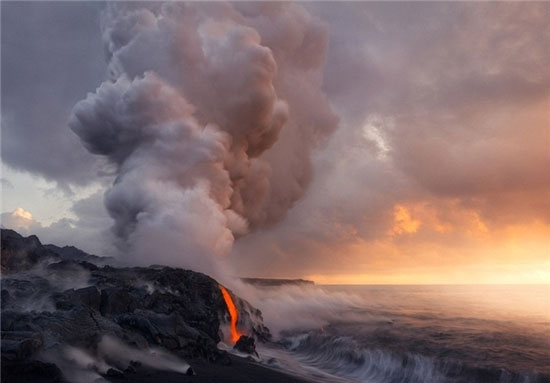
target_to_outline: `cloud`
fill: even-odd
[[[382,275],[391,269],[436,269],[438,265],[469,267],[472,261],[517,262],[526,254],[499,246],[507,236],[527,238],[525,246],[535,254],[547,230],[550,186],[548,143],[550,75],[548,50],[550,5],[543,3],[351,3],[284,4],[256,3],[169,5],[132,3],[110,11],[102,26],[110,79],[75,109],[82,123],[99,129],[75,128],[87,148],[108,158],[119,177],[107,195],[107,204],[120,238],[168,226],[174,228],[170,241],[177,246],[183,228],[204,243],[214,243],[225,254],[237,237],[230,259],[239,273],[299,276],[365,270]],[[97,8],[75,4],[39,5],[3,4],[3,79],[3,116],[3,160],[10,165],[65,182],[84,183],[96,177],[98,167],[57,117],[68,116],[71,106],[103,80],[95,41],[76,34],[101,37],[87,17],[83,29],[65,33],[71,20],[97,13]],[[156,127],[171,125],[171,132],[195,132],[192,150],[184,153],[171,146],[173,136],[160,134]],[[60,20],[53,43],[44,32],[53,17]],[[6,45],[8,40],[22,35],[20,27],[29,32],[24,44]],[[168,240],[159,234],[160,241],[142,244],[151,252]],[[189,211],[189,226],[180,225],[182,211]],[[39,54],[36,46],[53,46],[52,53]],[[199,224],[202,212],[208,212],[212,220]],[[210,185],[194,184],[197,173]],[[165,259],[177,263],[178,249]],[[196,227],[207,227],[205,236],[197,234]],[[45,65],[36,69],[34,63],[42,57]],[[58,80],[67,71],[72,81]],[[58,65],[54,56],[69,58]],[[492,252],[483,240],[501,250]],[[83,64],[71,61],[84,56]]]
[[[14,187],[14,186],[9,180],[5,178],[2,178],[0,179],[2,190],[5,189],[13,189]]]
[[[99,10],[102,6],[98,3],[79,4],[75,3],[2,3],[2,90],[2,161],[13,168],[32,173],[57,182],[66,188],[72,184],[83,185],[95,181],[102,166],[78,144],[78,138],[68,129],[67,122],[72,106],[105,76],[106,67],[99,33]]]
[[[486,248],[482,241],[487,240],[497,248],[507,227],[537,227],[535,243],[541,244],[548,224],[548,191],[550,186],[547,129],[550,123],[547,111],[550,85],[549,55],[544,43],[550,32],[545,25],[550,9],[547,4],[445,4],[346,3],[342,4],[307,4],[308,10],[328,23],[330,40],[323,85],[342,121],[341,128],[314,162],[315,178],[307,198],[297,205],[286,221],[270,232],[254,234],[238,243],[234,253],[236,268],[246,273],[298,276],[306,271],[314,274],[335,273],[338,268],[342,274],[365,270],[382,273],[401,264],[429,269],[438,265],[465,265],[476,260],[467,256],[474,247]],[[396,228],[408,235],[387,236],[396,229],[395,211],[405,213]],[[497,263],[506,257],[507,250],[499,255],[492,251],[485,257]],[[267,268],[253,258],[259,250],[266,256]],[[425,257],[422,252],[448,254],[448,261],[443,262],[441,256]]]
[[[412,218],[410,213],[408,209],[401,205],[396,205],[394,208],[394,225],[391,231],[392,234],[398,234],[413,233],[417,232],[420,225],[421,225],[421,221]]]
[[[20,207],[11,212],[6,212],[1,214],[2,227],[12,229],[26,236],[34,234],[38,236],[42,243],[50,243],[60,246],[73,245],[89,253],[101,256],[110,256],[115,254],[115,250],[112,245],[113,241],[112,234],[109,229],[112,220],[106,213],[103,203],[103,193],[99,192],[88,197],[78,200],[73,204],[72,210],[76,218],[62,218],[48,225],[44,225],[33,217],[32,213]]]
[[[20,207],[17,207],[13,212],[9,213],[2,213],[1,218],[2,226],[4,227],[11,228],[22,231],[26,233],[30,232],[40,226],[33,218],[32,214]]]
[[[69,125],[91,153],[104,156],[116,170],[116,180],[106,194],[106,207],[115,221],[114,230],[123,254],[132,254],[134,262],[177,265],[215,273],[217,260],[229,254],[235,237],[279,222],[304,194],[311,180],[311,151],[323,144],[336,127],[338,120],[321,88],[321,76],[327,38],[324,24],[295,4],[168,4],[150,6],[118,3],[109,5],[103,16],[102,27],[112,80],[103,83],[95,92],[75,105]],[[308,52],[307,60],[302,59],[304,51]]]

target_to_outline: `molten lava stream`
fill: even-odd
[[[221,291],[227,307],[230,317],[230,325],[231,337],[232,341],[236,343],[243,334],[238,331],[236,326],[238,318],[238,312],[230,294],[228,292],[224,287],[220,285],[219,287]]]

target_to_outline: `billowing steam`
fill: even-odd
[[[103,16],[102,30],[109,61],[110,79],[74,107],[69,125],[90,152],[106,157],[116,170],[116,179],[105,195],[105,204],[114,221],[114,232],[120,240],[119,246],[139,263],[158,263],[188,267],[216,273],[216,257],[228,254],[235,238],[279,221],[304,193],[311,179],[310,153],[335,129],[337,121],[321,88],[321,71],[327,47],[326,27],[298,5],[283,3],[213,3],[169,4],[115,3],[108,6]]]
[[[364,313],[358,318],[354,312],[357,308],[370,306],[361,296],[349,293],[327,291],[321,287],[312,285],[284,285],[279,287],[259,288],[240,286],[239,293],[255,306],[260,309],[263,315],[265,325],[269,328],[276,337],[285,331],[320,329],[332,322],[340,320],[364,320],[368,315]]]
[[[188,363],[173,355],[157,348],[141,349],[133,348],[106,334],[99,343],[94,355],[82,349],[70,346],[64,346],[59,349],[52,350],[44,356],[44,360],[54,363],[61,367],[64,375],[69,381],[74,382],[88,383],[107,382],[102,376],[108,373],[109,369],[123,371],[136,362],[149,369],[172,371],[184,374],[188,373],[190,367]]]

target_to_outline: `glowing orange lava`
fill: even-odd
[[[238,331],[236,326],[238,318],[238,312],[234,303],[230,295],[226,289],[220,285],[219,287],[221,291],[227,307],[230,317],[230,325],[231,337],[233,342],[237,342],[239,338],[244,334]]]

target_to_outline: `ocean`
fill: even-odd
[[[417,383],[439,382],[444,383],[513,383],[550,382],[550,285],[467,285],[413,286],[364,285],[360,286],[314,286],[285,291],[285,301],[294,303],[298,313],[285,312],[280,316],[300,324],[296,326],[282,326],[277,337],[277,346],[260,348],[260,353],[267,363],[293,374],[320,382]],[[265,296],[265,306],[274,302],[275,292]],[[309,316],[309,320],[300,322],[300,317]],[[300,297],[292,298],[298,292]]]

